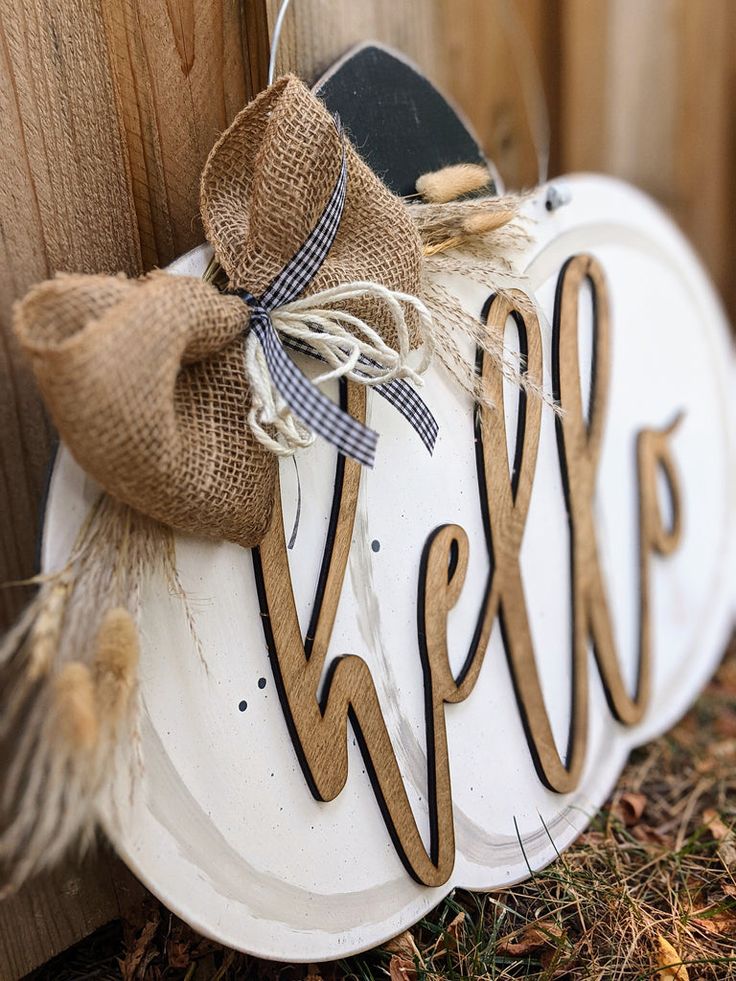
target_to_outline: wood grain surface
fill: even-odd
[[[292,70],[308,79],[316,78],[350,47],[373,39],[401,50],[461,109],[510,187],[530,187],[538,181],[538,161],[533,139],[538,127],[538,115],[545,113],[544,91],[553,92],[554,49],[546,41],[555,31],[550,5],[543,0],[524,0],[523,4],[505,0],[434,0],[423,4],[421,17],[410,3],[385,0],[350,5],[350,16],[345,16],[345,5],[336,0],[293,0],[285,19],[281,40],[277,52],[277,70]],[[270,27],[274,23],[280,0],[268,0]]]
[[[733,320],[736,315],[736,281],[730,272],[736,240],[736,225],[731,218],[736,204],[736,186],[732,178],[736,153],[736,122],[733,111],[736,88],[736,5],[726,0],[564,0],[560,8],[559,97],[559,166],[561,171],[605,171],[632,182],[659,200],[674,216],[702,256],[723,295]]]
[[[111,852],[105,848],[91,853],[83,860],[71,860],[4,901],[0,907],[0,978],[4,981],[14,981],[71,944],[140,903],[146,893],[145,889]]]
[[[457,689],[449,664],[446,644],[428,643],[422,647],[426,708],[427,785],[431,845],[426,849],[406,789],[368,662],[352,653],[332,659],[324,686],[322,680],[351,546],[362,468],[356,461],[338,457],[330,525],[307,636],[302,636],[292,585],[279,491],[267,534],[253,555],[264,626],[281,704],[305,778],[316,800],[331,801],[341,792],[348,778],[348,719],[352,724],[390,836],[408,873],[417,881],[432,887],[444,884],[452,872],[455,856],[453,811],[444,704]],[[444,526],[435,533],[424,560],[420,600],[425,626],[421,629],[435,640],[431,617],[444,610],[445,618],[458,599],[467,566],[467,536],[458,526]],[[349,385],[346,410],[365,423],[366,391],[362,386]],[[448,575],[448,553],[459,540],[465,544],[453,573]]]
[[[213,140],[264,81],[264,60],[250,61],[248,41],[263,48],[264,15],[259,22],[234,3],[199,0],[31,0],[24,4],[0,3],[0,166],[0,221],[3,249],[0,278],[0,583],[22,579],[34,573],[40,509],[53,437],[30,376],[17,351],[9,329],[12,303],[33,283],[60,270],[140,272],[165,263],[203,239],[198,216],[198,177]],[[107,854],[39,878],[0,906],[0,979],[14,979],[117,915],[126,897],[142,890],[118,860]],[[0,628],[5,629],[28,596],[27,588],[0,589]]]
[[[139,272],[165,262],[201,240],[197,201],[198,173],[214,137],[265,80],[275,0],[0,0],[0,231],[0,583],[23,579],[34,572],[40,505],[53,435],[9,331],[12,304],[32,283],[59,270]],[[703,254],[733,313],[736,309],[736,281],[730,274],[736,231],[733,221],[736,186],[729,178],[736,154],[734,123],[736,6],[729,0],[492,0],[427,0],[419,7],[409,0],[295,0],[285,22],[279,64],[312,80],[352,43],[377,38],[403,50],[458,102],[511,188],[534,182],[538,163],[531,133],[540,130],[533,65],[536,58],[550,118],[552,171],[594,169],[616,173],[644,187],[670,208]],[[0,978],[15,978],[118,912],[117,875],[107,860],[38,881],[0,909]],[[26,588],[0,589],[0,629],[7,627],[29,594]]]

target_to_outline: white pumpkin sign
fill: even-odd
[[[198,930],[230,946],[284,960],[319,961],[369,948],[408,927],[455,887],[485,890],[510,885],[550,862],[580,834],[612,788],[631,750],[665,730],[686,710],[717,664],[734,617],[736,501],[732,348],[723,312],[696,258],[671,222],[645,196],[609,178],[577,175],[566,180],[571,202],[550,214],[544,187],[526,204],[534,239],[524,259],[526,282],[541,312],[538,324],[458,278],[446,283],[468,309],[496,320],[562,406],[561,414],[499,382],[504,406],[482,418],[439,365],[429,370],[423,396],[440,424],[440,435],[432,458],[385,400],[367,395],[367,419],[381,435],[375,470],[340,461],[322,440],[298,456],[302,511],[293,549],[286,547],[297,507],[297,473],[291,460],[281,464],[281,508],[259,552],[177,537],[177,563],[207,660],[202,664],[179,601],[158,581],[144,598],[142,769],[121,775],[102,821],[117,850],[148,887]],[[97,490],[62,448],[50,486],[43,551],[46,569],[61,564]],[[201,275],[209,255],[203,248],[174,263],[171,272]]]

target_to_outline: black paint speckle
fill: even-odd
[[[245,712],[247,708],[247,703],[245,700],[241,700],[239,703],[238,707],[241,712]]]
[[[379,540],[375,539],[371,542],[371,547],[372,551],[376,553],[380,551],[381,545]]]
[[[258,688],[262,690],[266,687],[267,681],[268,680],[264,677],[260,677],[258,681]]]

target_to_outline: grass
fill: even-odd
[[[614,794],[587,831],[557,862],[524,884],[500,893],[481,895],[456,891],[412,930],[372,952],[327,965],[293,966],[260,961],[205,941],[151,898],[126,921],[112,924],[30,976],[36,981],[80,981],[86,979],[217,981],[244,979],[321,981],[388,978],[392,981],[454,981],[458,979],[571,979],[654,979],[658,981],[725,981],[736,978],[736,692],[736,646],[732,646],[717,675],[692,710],[671,732],[633,754]]]

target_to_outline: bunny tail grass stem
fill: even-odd
[[[416,180],[416,192],[428,202],[437,203],[445,203],[450,202],[462,196],[482,189],[488,186],[491,180],[491,175],[487,167],[479,164],[465,164],[451,165],[436,171],[424,174]]]
[[[0,830],[0,859],[10,871],[3,892],[14,891],[29,875],[55,862],[75,840],[88,843],[93,839],[101,802],[112,786],[116,765],[127,759],[130,766],[137,751],[139,646],[137,621],[141,588],[155,569],[161,570],[175,593],[181,589],[175,583],[173,536],[169,530],[103,494],[81,529],[66,565],[56,573],[41,576],[39,591],[0,649],[0,679],[5,692],[2,729],[11,760],[3,787],[3,824]]]

